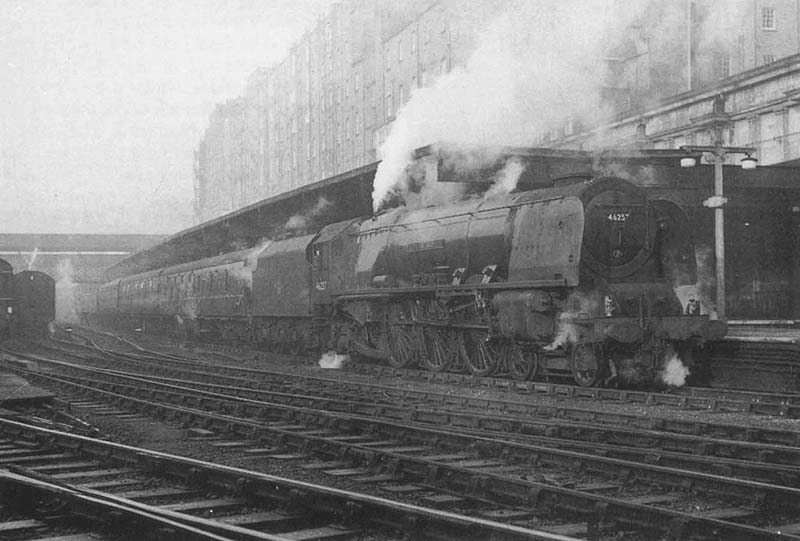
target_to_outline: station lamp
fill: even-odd
[[[745,154],[745,157],[741,160],[740,165],[744,170],[754,170],[757,166],[757,159],[752,156],[756,149],[749,147],[725,147],[719,142],[714,146],[700,146],[688,145],[679,147],[688,154],[680,160],[680,167],[689,168],[696,166],[698,156],[706,155],[710,163],[714,164],[714,195],[703,202],[704,206],[715,209],[715,248],[716,270],[716,311],[717,319],[724,320],[726,316],[725,279],[724,217],[723,208],[727,201],[723,194],[723,167],[725,156],[729,154]]]
[[[756,168],[758,160],[748,154],[746,157],[741,160],[740,164],[742,169],[747,170],[751,170]]]

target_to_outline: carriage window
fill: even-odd
[[[314,269],[319,270],[327,270],[327,263],[324,252],[324,245],[316,245],[313,250],[313,258],[312,265]]]

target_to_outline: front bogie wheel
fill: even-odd
[[[539,360],[538,354],[533,348],[522,346],[513,342],[507,342],[504,346],[504,358],[507,370],[511,374],[512,378],[518,381],[532,380],[538,370]]]
[[[597,385],[603,378],[605,371],[605,361],[603,354],[602,347],[598,344],[585,343],[576,345],[572,348],[570,359],[570,366],[573,377],[575,381],[579,386],[586,387],[592,387]]]

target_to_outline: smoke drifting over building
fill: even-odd
[[[613,8],[613,2],[586,3],[575,0],[555,3],[514,2],[507,5],[507,10],[495,18],[481,35],[476,49],[463,68],[457,68],[439,78],[432,87],[414,90],[410,100],[399,112],[387,140],[381,148],[383,159],[376,175],[373,196],[373,209],[378,210],[391,193],[405,193],[409,187],[405,173],[414,149],[437,141],[481,145],[532,146],[539,134],[570,117],[590,122],[602,112],[600,86],[606,79],[606,67],[598,55],[612,34],[623,31],[636,14],[636,10],[627,10],[624,18]]]
[[[421,0],[410,2],[351,0],[333,5],[327,15],[299,39],[283,61],[253,72],[243,96],[217,106],[195,156],[197,218],[204,220],[280,193],[383,160],[375,191],[376,207],[392,193],[406,196],[410,185],[402,172],[410,149],[439,141],[501,145],[550,146],[554,139],[655,104],[674,94],[701,88],[728,76],[797,52],[798,15],[788,0],[763,8],[744,0],[700,0],[680,2],[602,0],[561,2]],[[615,144],[602,134],[594,140],[581,142],[585,147]]]

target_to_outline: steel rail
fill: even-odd
[[[547,504],[571,510],[603,508],[601,521],[611,517],[615,521],[646,528],[661,527],[674,528],[676,523],[694,533],[723,532],[734,538],[783,539],[781,535],[764,529],[659,507],[637,504],[606,496],[483,472],[477,478],[475,470],[444,463],[436,463],[435,478],[461,488],[480,492],[495,501],[528,502],[534,506]],[[205,426],[216,426],[221,430],[256,437],[262,437],[269,434],[287,444],[295,437],[295,447],[308,449],[308,442],[316,442],[319,446],[338,449],[337,456],[343,456],[342,449],[350,449],[353,454],[359,451],[365,460],[374,461],[376,456],[382,455],[396,462],[395,467],[407,474],[418,476],[430,476],[431,466],[430,461],[375,449],[270,427],[257,422],[183,407],[167,406],[73,383],[68,383],[91,393],[144,406],[149,411],[162,411],[169,417],[181,413],[195,419],[203,419]],[[797,490],[749,481],[727,479],[717,476],[688,472],[694,481],[684,488],[700,489],[700,482],[730,482],[742,490],[739,496],[751,501],[796,507],[800,504]],[[661,473],[658,482],[668,482],[677,471],[651,465],[642,470]],[[459,434],[451,434],[441,430],[425,430],[403,425],[407,432],[413,430],[427,432],[433,440],[447,436],[464,438]],[[537,457],[555,451],[551,449],[527,449],[528,455]],[[489,440],[486,444],[495,446],[493,456],[499,456],[497,441]],[[371,419],[366,419],[373,427],[385,424]],[[344,416],[341,421],[358,422],[351,416]],[[329,419],[342,416],[319,414]],[[779,496],[767,499],[766,493]],[[56,379],[51,376],[39,375],[43,378]],[[574,458],[585,458],[576,453]],[[468,443],[466,439],[461,448]]]
[[[235,378],[243,384],[253,386],[276,380],[283,384],[288,380],[294,380],[305,386],[316,383],[329,386],[338,392],[343,388],[349,388],[353,394],[363,395],[366,391],[391,397],[396,397],[397,401],[419,399],[431,401],[437,398],[461,410],[472,408],[485,410],[489,409],[506,412],[509,416],[514,415],[537,418],[551,417],[564,421],[574,421],[590,423],[594,425],[611,424],[622,424],[632,427],[694,435],[709,434],[719,438],[786,445],[800,446],[800,433],[794,431],[683,419],[647,416],[562,405],[550,405],[501,399],[477,398],[464,394],[404,389],[372,383],[345,381],[339,379],[249,368],[224,366],[211,363],[183,361],[184,366],[207,367],[213,371],[214,378],[227,377]],[[173,374],[185,374],[191,371],[177,369],[173,361],[166,365],[161,365],[158,369]],[[119,359],[120,366],[130,367],[131,359]],[[248,379],[240,379],[240,375],[254,376]],[[31,355],[7,350],[20,356]],[[150,363],[146,363],[150,369],[156,368]],[[77,354],[66,353],[80,358]]]
[[[78,488],[64,483],[56,483],[42,475],[38,475],[16,466],[13,471],[0,469],[0,488],[32,491],[41,498],[48,497],[58,498],[62,502],[69,502],[72,507],[80,507],[80,515],[90,514],[99,522],[105,519],[111,514],[115,523],[126,520],[150,530],[168,528],[171,535],[180,535],[182,539],[190,539],[224,541],[245,540],[280,541],[290,541],[285,537],[272,535],[202,519],[200,519],[117,497],[94,490]],[[222,533],[233,534],[226,537]]]
[[[568,541],[572,538],[551,533],[381,498],[365,494],[208,462],[47,429],[0,417],[0,425],[5,433],[33,438],[49,446],[71,450],[155,472],[160,475],[204,482],[210,486],[232,491],[256,499],[260,498],[281,502],[293,502],[305,508],[327,513],[337,509],[351,519],[384,527],[388,525],[413,533],[429,527],[433,531],[448,532],[447,538],[491,538],[498,535],[505,539],[536,539],[551,541]]]
[[[243,403],[263,404],[265,399],[274,404],[410,421],[422,424],[436,424],[468,429],[477,434],[480,428],[483,435],[500,432],[506,437],[510,433],[518,434],[528,442],[533,441],[552,447],[600,450],[605,454],[616,453],[619,457],[635,455],[652,463],[656,451],[660,465],[670,461],[674,464],[695,464],[695,469],[712,469],[730,476],[736,471],[746,472],[752,477],[764,480],[769,477],[787,484],[800,482],[800,449],[789,449],[782,446],[733,441],[691,435],[667,436],[649,430],[645,432],[622,428],[612,430],[573,422],[536,420],[506,413],[470,413],[459,411],[426,409],[418,405],[408,406],[393,406],[309,395],[298,395],[179,379],[168,379],[122,371],[86,367],[62,361],[49,360],[56,365],[79,371],[89,371],[97,376],[118,377],[174,390],[178,393],[195,392],[210,398],[241,399]],[[684,448],[690,453],[669,452],[670,448]],[[614,441],[623,441],[628,445],[603,445]],[[704,456],[718,458],[713,463]],[[639,438],[639,449],[632,446]],[[751,463],[771,459],[768,463]]]
[[[449,383],[503,389],[525,394],[545,394],[575,398],[587,398],[624,403],[639,403],[647,405],[665,405],[685,409],[742,412],[800,418],[800,393],[782,393],[699,387],[677,389],[667,393],[661,392],[595,387],[583,387],[572,384],[536,381],[517,381],[505,378],[484,377],[448,372],[443,373],[363,364],[349,365],[350,370],[367,373],[401,377],[436,383]],[[188,358],[145,348],[128,339],[108,332],[87,329],[133,347],[142,353],[169,359],[191,362]]]

